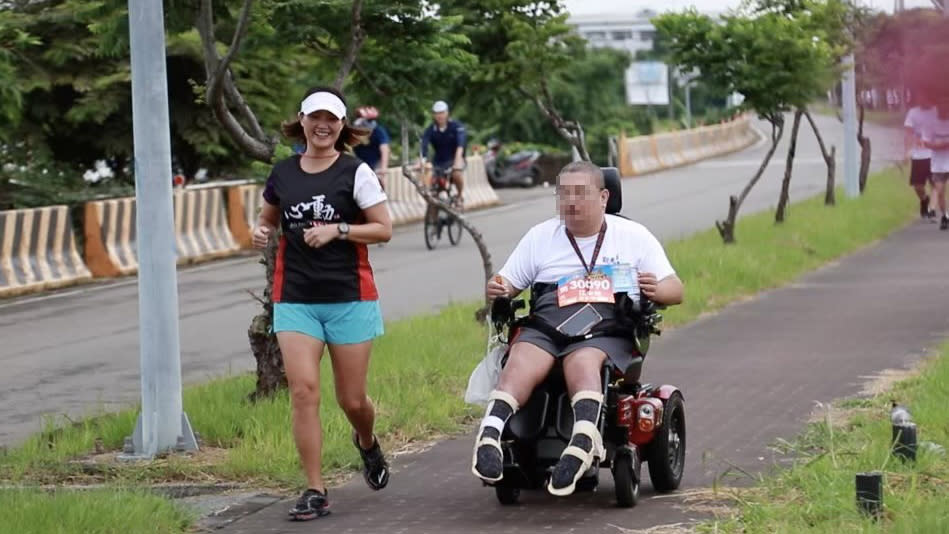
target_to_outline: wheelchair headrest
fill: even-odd
[[[620,175],[618,169],[614,167],[600,167],[603,173],[606,188],[609,192],[609,198],[606,210],[606,214],[618,214],[622,208],[622,188]]]

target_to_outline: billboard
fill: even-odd
[[[669,105],[669,81],[668,66],[662,62],[652,61],[641,61],[632,63],[625,73],[625,79],[627,103],[631,105]]]

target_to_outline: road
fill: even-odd
[[[0,369],[0,445],[11,445],[42,428],[43,416],[65,414],[72,418],[102,410],[112,410],[138,400],[140,392],[137,283],[135,278],[0,303]],[[247,292],[261,290],[263,269],[253,257],[242,257],[178,271],[182,370],[186,385],[224,374],[252,370],[255,364],[247,344],[246,327],[259,308]],[[740,190],[758,166],[768,144],[763,143],[725,157],[624,181],[624,214],[646,225],[664,242],[710,227],[727,212],[727,196]],[[398,228],[390,244],[370,251],[386,320],[434,311],[448,302],[476,300],[482,293],[482,265],[475,246],[467,235],[459,246],[426,251],[419,224]],[[497,270],[529,226],[556,213],[552,188],[499,192],[507,204],[471,214],[471,218],[486,238]],[[824,191],[825,170],[816,141],[805,124],[801,131],[791,196],[798,200]],[[777,200],[786,149],[786,138],[761,181],[741,209],[745,214],[773,207]],[[900,139],[890,131],[870,126],[869,130],[879,167]],[[815,117],[827,140],[842,152],[842,125],[832,117]],[[838,182],[843,181],[843,172],[838,162]]]

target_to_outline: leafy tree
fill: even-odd
[[[132,186],[131,99],[127,4],[124,0],[49,0],[42,2],[18,2],[0,10],[0,70],[13,68],[13,77],[1,76],[0,89],[15,98],[2,98],[1,113],[11,124],[0,131],[0,142],[25,142],[37,152],[49,153],[49,160],[78,171],[68,187],[78,190],[86,187],[80,176],[98,160],[108,160],[119,182]],[[171,142],[176,171],[191,175],[204,166],[214,175],[245,170],[246,160],[216,122],[211,112],[196,96],[195,89],[205,76],[199,37],[192,25],[181,22],[191,11],[184,2],[171,2],[167,20],[167,66],[171,121]],[[314,63],[314,59],[294,52],[293,47],[278,42],[265,22],[250,35],[255,41],[269,46],[256,46],[233,65],[233,72],[244,78],[248,101],[257,109],[262,121],[275,124],[286,114],[281,95],[291,90],[298,95],[294,77]],[[43,175],[36,173],[31,177],[39,191],[49,189],[54,184],[42,184]],[[277,61],[275,56],[283,50],[289,57]],[[226,11],[221,17],[228,20]]]
[[[608,137],[617,135],[624,130],[628,133],[648,132],[651,125],[647,114],[642,110],[626,104],[623,73],[631,62],[627,53],[611,49],[592,49],[581,46],[571,50],[571,67],[551,76],[548,81],[551,94],[556,107],[565,117],[583,117],[586,144],[592,161],[606,161]],[[563,146],[564,139],[549,120],[540,120],[543,116],[534,101],[519,94],[510,99],[498,98],[475,102],[466,98],[457,107],[457,114],[471,126],[480,142],[493,137],[505,140],[530,140],[539,145]],[[493,91],[476,95],[494,95]]]
[[[806,33],[811,35],[811,39],[825,45],[828,51],[825,68],[827,75],[817,79],[821,84],[819,90],[823,92],[832,88],[839,79],[842,58],[853,51],[857,30],[865,15],[866,11],[842,0],[756,0],[747,9],[754,14],[771,13],[796,21]],[[834,205],[835,159],[835,147],[828,150],[816,124],[805,106],[796,108],[782,186],[775,217],[777,223],[783,222],[789,200],[789,190],[798,130],[802,115],[806,115],[809,124],[817,139],[827,170],[825,204]]]
[[[727,218],[715,223],[725,243],[733,243],[735,239],[735,223],[741,204],[761,177],[775,151],[784,129],[784,112],[803,106],[818,94],[821,84],[816,81],[827,75],[825,67],[830,52],[825,44],[812,39],[812,35],[793,19],[776,13],[766,13],[751,17],[732,15],[724,17],[721,23],[692,10],[681,13],[669,13],[652,20],[657,27],[671,37],[669,45],[673,62],[689,70],[698,68],[706,83],[726,94],[737,92],[744,96],[742,107],[754,111],[772,125],[771,146],[755,174],[739,194],[730,196]]]
[[[483,109],[500,105],[506,110],[517,109],[523,101],[533,102],[560,135],[576,149],[582,159],[590,160],[582,125],[575,119],[568,119],[559,107],[551,87],[552,81],[569,69],[577,53],[581,53],[585,41],[572,32],[566,21],[567,15],[560,1],[493,0],[474,3],[463,0],[448,0],[439,4],[443,13],[460,16],[465,30],[480,61],[465,91],[461,91],[472,109]]]

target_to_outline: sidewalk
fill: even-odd
[[[949,232],[940,232],[935,225],[918,222],[880,243],[788,285],[666,334],[654,341],[644,374],[646,381],[676,383],[685,393],[688,440],[687,470],[679,496],[657,496],[648,481],[644,482],[641,504],[631,510],[615,508],[610,474],[601,472],[600,491],[558,500],[542,492],[523,493],[520,507],[504,507],[470,474],[471,436],[448,440],[423,453],[397,458],[389,488],[373,493],[358,475],[343,487],[330,489],[333,514],[320,520],[298,524],[285,521],[293,501],[280,501],[220,530],[232,534],[309,532],[360,533],[509,533],[574,532],[616,534],[663,524],[686,523],[703,516],[701,511],[682,506],[682,492],[711,486],[715,477],[732,465],[752,473],[764,472],[780,462],[766,447],[777,437],[793,438],[802,428],[816,402],[859,393],[864,382],[884,369],[907,367],[949,332]]]

